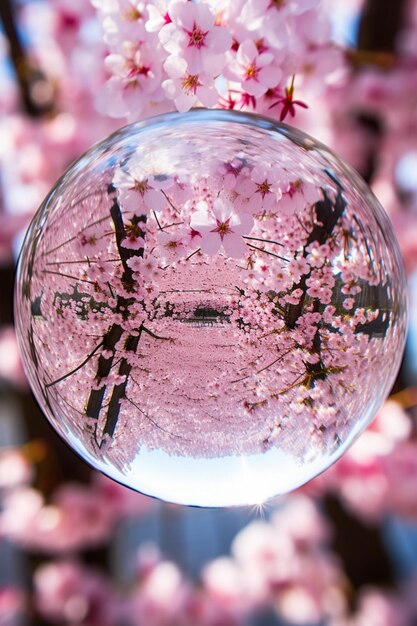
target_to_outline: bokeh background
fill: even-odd
[[[343,59],[343,73],[329,84],[319,81],[299,97],[309,103],[287,121],[322,140],[358,169],[388,211],[399,241],[408,276],[411,309],[409,337],[404,362],[392,394],[369,429],[334,467],[296,493],[251,509],[212,510],[193,509],[161,503],[114,484],[85,465],[58,438],[40,412],[28,388],[19,359],[13,327],[13,288],[15,263],[24,230],[51,185],[77,156],[127,120],[115,118],[96,98],[108,78],[104,61],[107,52],[97,11],[87,0],[1,1],[0,62],[0,626],[55,624],[89,626],[246,626],[284,624],[344,626],[412,626],[417,623],[417,157],[417,4],[416,0],[324,0],[318,8],[330,24],[335,48]],[[138,7],[141,3],[120,0],[121,9],[126,5]]]

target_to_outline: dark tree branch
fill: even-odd
[[[303,250],[303,257],[307,257],[307,248],[314,242],[323,245],[331,237],[338,222],[343,215],[346,205],[346,201],[343,197],[341,191],[339,191],[334,202],[324,193],[324,199],[317,202],[314,207],[315,217],[315,223],[308,238]],[[302,293],[298,304],[293,304],[287,305],[285,316],[285,321],[288,328],[294,329],[297,321],[302,314],[304,309],[304,305],[307,294],[307,286],[306,281],[311,276],[311,272],[302,276],[295,289],[301,289]]]
[[[125,358],[122,358],[118,373],[120,375],[125,377],[124,381],[114,386],[108,407],[103,433],[103,435],[108,435],[112,438],[118,421],[120,410],[120,401],[126,397],[126,389],[132,366]],[[138,335],[134,336],[130,335],[127,339],[125,345],[125,351],[136,352],[142,332],[142,326],[139,331]]]
[[[0,17],[9,45],[10,58],[15,72],[20,94],[21,102],[25,112],[32,117],[38,117],[43,116],[51,112],[54,106],[54,94],[51,83],[43,73],[28,60],[20,35],[16,26],[16,22],[12,4],[9,0],[0,0]]]

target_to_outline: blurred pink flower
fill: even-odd
[[[0,329],[0,380],[1,378],[21,389],[27,388],[27,380],[23,368],[17,343],[15,329],[11,326],[5,326]]]
[[[112,607],[112,594],[106,579],[100,574],[94,570],[85,568],[82,564],[76,561],[57,561],[42,565],[36,571],[34,576],[35,594],[35,600],[37,608],[41,615],[48,620],[59,622],[78,624],[84,624],[90,626],[105,626],[114,624],[114,617]]]
[[[0,489],[10,489],[30,482],[33,476],[33,467],[22,450],[18,448],[0,448]]]
[[[26,623],[27,599],[23,591],[15,587],[9,586],[5,587],[0,587],[0,626],[19,626],[22,624]]]

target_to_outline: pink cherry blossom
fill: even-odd
[[[242,85],[242,89],[251,96],[259,97],[266,93],[267,90],[279,84],[282,73],[279,67],[272,65],[274,58],[273,54],[268,52],[259,53],[255,43],[250,39],[246,39],[238,48],[235,59],[230,62],[225,72],[226,77],[232,80],[239,80]]]
[[[215,86],[213,78],[209,75],[202,73],[191,74],[187,68],[187,64],[184,58],[171,55],[164,64],[165,69],[170,78],[162,82],[162,86],[169,98],[173,100],[179,112],[183,112],[187,111],[198,102],[207,107],[212,107],[218,102],[219,94]]]
[[[310,270],[310,266],[304,257],[300,257],[290,261],[288,265],[288,270],[292,277],[295,283],[298,283],[302,275],[308,274]]]
[[[169,187],[170,182],[164,185],[159,181],[155,180],[153,176],[136,175],[134,165],[128,169],[117,168],[113,178],[113,185],[117,190],[119,200],[123,210],[138,214],[146,214],[150,211],[160,211],[166,206],[167,202],[161,187]]]
[[[202,251],[210,256],[216,254],[222,246],[227,255],[233,258],[240,258],[246,254],[247,248],[242,236],[249,235],[254,223],[253,219],[250,215],[242,213],[238,215],[234,212],[233,206],[225,200],[217,199],[212,210],[206,209],[200,209],[192,216],[190,224],[192,228],[202,235],[200,246]]]
[[[171,2],[168,0],[152,0],[152,3],[148,3],[147,7],[148,13],[148,19],[146,23],[145,27],[148,32],[158,32],[162,27],[171,22],[171,18],[169,14],[169,10]]]
[[[239,210],[255,215],[262,210],[266,211],[271,210],[276,203],[281,197],[281,192],[280,185],[282,181],[283,172],[280,168],[261,165],[256,165],[249,175],[247,168],[243,168],[237,175],[235,186],[235,191],[237,195],[235,203]]]
[[[105,60],[106,69],[115,77],[123,83],[125,89],[136,89],[143,94],[142,98],[161,99],[159,95],[161,78],[161,64],[159,59],[155,59],[145,47],[126,47],[123,54],[119,54],[113,53],[108,55]]]
[[[175,230],[169,229],[158,232],[156,237],[159,247],[161,258],[168,262],[174,261],[185,255],[188,249],[189,243],[188,231],[184,228]]]
[[[26,593],[17,587],[4,585],[0,587],[0,623],[3,626],[18,626],[26,621],[28,599]]]
[[[65,561],[57,561],[43,564],[36,571],[34,576],[35,594],[37,609],[45,619],[59,622],[89,624],[93,626],[109,626],[113,623],[112,614],[112,596],[108,582],[103,574],[93,569],[88,569],[75,559]]]
[[[128,259],[127,263],[132,270],[136,273],[144,278],[151,279],[157,277],[158,273],[158,263],[156,258],[150,255],[146,255],[145,257],[138,256],[134,256]]]
[[[314,185],[301,179],[290,181],[286,190],[283,190],[283,194],[279,204],[279,210],[283,212],[286,215],[290,215],[296,212],[303,210],[306,204],[317,202],[321,197],[321,190]]]
[[[0,490],[10,489],[30,482],[33,472],[33,468],[21,449],[17,448],[6,448],[4,449],[0,449]]]
[[[191,76],[204,71],[213,76],[219,74],[225,63],[224,53],[229,49],[231,42],[231,37],[226,28],[216,25],[215,16],[206,4],[201,4],[179,2],[175,2],[170,5],[169,14],[171,22],[162,28],[158,36],[163,46],[170,54],[184,58],[187,64],[187,69]]]

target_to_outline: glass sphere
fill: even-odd
[[[169,114],[125,127],[88,151],[64,174],[41,206],[27,233],[19,263],[16,290],[16,322],[26,373],[39,403],[58,433],[90,464],[116,480],[146,494],[177,503],[205,506],[254,504],[300,486],[333,463],[368,424],[391,388],[399,367],[406,333],[407,309],[403,267],[389,221],[377,201],[360,177],[324,146],[303,133],[263,118],[235,112],[199,109],[186,114]]]

